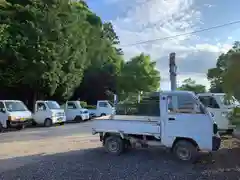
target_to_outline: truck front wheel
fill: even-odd
[[[105,140],[104,145],[105,150],[109,153],[115,155],[119,155],[123,152],[124,148],[124,142],[120,137],[116,136],[109,136],[111,137],[107,137]]]
[[[182,161],[186,161],[195,162],[197,158],[198,152],[198,148],[192,143],[188,141],[184,140],[180,140],[176,142],[173,148],[173,151],[177,158]]]
[[[2,133],[4,129],[1,123],[0,124],[0,133]]]
[[[47,127],[51,127],[52,125],[52,120],[48,118],[44,121],[44,126]]]

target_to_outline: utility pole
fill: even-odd
[[[176,54],[175,52],[171,53],[170,52],[169,61],[169,71],[170,75],[171,89],[173,91],[177,89],[177,84],[176,77],[177,67],[175,62],[175,58]]]

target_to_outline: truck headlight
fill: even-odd
[[[8,116],[8,120],[11,121],[16,120],[16,117],[12,116]]]

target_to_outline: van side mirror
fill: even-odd
[[[6,113],[6,109],[4,108],[2,108],[1,107],[0,112],[5,113]]]

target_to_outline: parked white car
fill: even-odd
[[[210,114],[202,104],[194,93],[185,91],[172,91],[166,92],[156,93],[149,97],[147,101],[151,101],[151,103],[143,103],[141,108],[136,110],[140,113],[140,115],[128,116],[114,115],[107,117],[100,117],[93,121],[92,126],[92,134],[99,134],[100,138],[106,151],[114,155],[118,155],[125,151],[131,147],[139,147],[164,146],[170,148],[175,155],[181,160],[186,161],[195,161],[199,154],[199,151],[215,151],[219,149],[221,141],[218,131],[217,125],[213,120]]]
[[[0,132],[2,132],[4,128],[5,129],[12,127],[20,130],[20,129],[24,128],[27,124],[31,123],[32,115],[31,113],[22,101],[16,100],[0,100]]]
[[[43,101],[39,100],[37,101],[36,101],[33,114],[33,118],[35,123],[49,127],[53,125],[54,124],[64,124],[64,123],[66,120],[66,118],[64,110],[60,108],[59,104],[55,101],[47,101],[49,100]]]
[[[230,113],[235,107],[239,105],[239,103],[233,96],[231,100],[226,99],[226,94],[222,93],[200,93],[202,94],[198,94],[198,96],[203,105],[207,107],[208,110],[211,114],[215,122],[217,123],[220,130],[221,131],[226,131],[231,134],[236,126],[232,124],[228,117],[228,113]]]
[[[80,122],[82,121],[89,120],[90,116],[89,115],[88,109],[82,108],[80,102],[81,101],[67,101],[63,106],[66,116],[66,120],[69,121],[73,121]]]
[[[114,106],[110,101],[104,100],[101,100],[97,101],[97,104],[96,109],[89,109],[90,116],[97,116],[95,117],[110,115],[115,114],[116,111]]]

